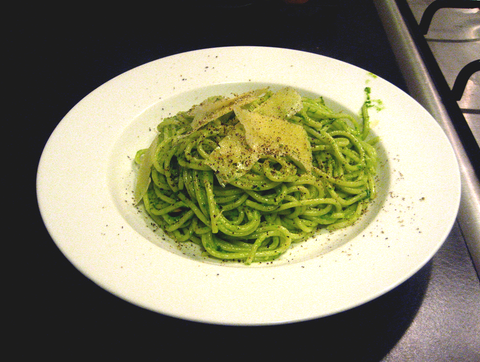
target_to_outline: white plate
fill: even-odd
[[[352,65],[314,54],[286,49],[258,47],[228,47],[200,50],[171,56],[140,66],[109,81],[88,95],[68,113],[52,134],[44,150],[38,169],[37,190],[41,214],[53,239],[64,254],[86,276],[105,289],[132,303],[163,314],[201,322],[240,325],[274,324],[306,320],[330,315],[362,304],[387,292],[414,274],[434,255],[448,235],[455,220],[460,198],[460,182],[458,165],[448,140],[433,118],[416,102],[405,93],[386,81]],[[357,114],[364,100],[364,86],[372,87],[372,99],[381,99],[385,108],[380,111],[371,110],[375,134],[381,136],[378,197],[365,216],[352,227],[332,233],[323,233],[295,247],[273,263],[246,266],[203,258],[195,247],[179,247],[150,226],[143,212],[133,206],[133,184],[132,159],[138,149],[147,147],[161,118],[183,110],[211,95],[237,93],[265,85],[278,88],[289,84],[308,96],[322,95],[333,108]]]

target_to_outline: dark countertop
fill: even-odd
[[[15,243],[19,250],[14,253],[12,269],[19,278],[14,284],[7,314],[13,312],[15,321],[9,329],[12,349],[19,355],[28,352],[48,356],[99,356],[112,357],[129,352],[156,354],[160,358],[169,355],[220,357],[317,357],[330,361],[342,360],[369,361],[480,361],[480,284],[457,223],[438,254],[416,274],[394,290],[360,307],[322,319],[287,325],[263,327],[231,327],[206,325],[163,316],[132,305],[106,292],[77,271],[57,248],[44,227],[36,204],[35,185],[36,168],[43,148],[50,134],[66,113],[88,93],[115,76],[139,65],[169,55],[195,49],[228,45],[263,45],[299,49],[336,58],[364,68],[388,80],[402,89],[406,88],[373,5],[370,1],[333,1],[312,0],[303,6],[286,6],[274,1],[242,7],[191,6],[189,1],[177,1],[175,6],[158,5],[161,9],[132,7],[127,9],[118,7],[101,13],[91,9],[62,10],[40,6],[12,14],[8,22],[6,79],[12,82],[7,118],[21,136],[21,140],[7,139],[7,146],[19,150],[22,163],[14,166],[26,170],[19,192],[15,192],[15,210],[23,215],[21,224],[13,226],[22,233]]]

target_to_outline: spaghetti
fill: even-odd
[[[201,246],[209,256],[224,260],[240,260],[247,264],[275,259],[288,250],[292,244],[310,238],[319,228],[334,229],[343,228],[354,223],[364,212],[368,204],[376,195],[375,180],[377,159],[375,147],[376,138],[369,138],[368,109],[371,105],[368,88],[359,123],[353,116],[329,109],[322,98],[313,99],[302,97],[293,89],[286,88],[275,93],[268,89],[255,90],[232,98],[212,97],[184,112],[163,120],[157,127],[158,134],[150,147],[137,152],[135,160],[139,167],[135,192],[137,202],[143,201],[146,210],[152,219],[170,236],[178,242],[192,242]]]

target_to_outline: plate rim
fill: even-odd
[[[132,69],[108,81],[93,91],[72,108],[54,130],[47,143],[40,159],[37,176],[37,198],[42,217],[52,238],[62,252],[73,265],[85,275],[106,290],[132,303],[157,312],[179,318],[207,323],[234,325],[264,325],[297,322],[327,316],[358,306],[376,298],[394,288],[413,275],[426,264],[442,245],[455,221],[460,202],[460,176],[459,167],[448,139],[441,128],[422,106],[400,89],[380,77],[372,77],[372,89],[375,84],[395,90],[400,98],[409,99],[411,107],[423,112],[422,117],[429,120],[432,126],[447,145],[448,150],[452,185],[450,189],[455,194],[452,198],[455,212],[451,211],[439,241],[424,254],[422,260],[409,268],[409,272],[397,277],[394,283],[385,282],[383,287],[355,302],[345,303],[340,307],[330,306],[322,311],[317,309],[307,310],[312,307],[306,294],[303,301],[297,297],[294,301],[302,306],[303,310],[290,301],[289,308],[279,308],[283,316],[263,318],[251,308],[229,314],[224,309],[216,315],[205,306],[188,304],[169,308],[168,302],[161,309],[155,303],[153,295],[146,295],[142,287],[133,287],[126,290],[119,290],[119,278],[111,275],[107,278],[99,277],[94,270],[110,273],[109,268],[96,259],[90,268],[84,267],[91,261],[88,256],[79,257],[77,245],[66,239],[59,229],[60,222],[54,215],[63,209],[49,199],[58,192],[48,185],[48,178],[45,170],[56,169],[47,163],[52,159],[54,142],[85,115],[84,111],[102,101],[108,104],[100,111],[99,119],[106,117],[121,116],[123,124],[131,121],[158,100],[158,94],[152,94],[151,81],[143,79],[161,72],[159,68],[170,66],[170,71],[182,69],[182,59],[195,60],[209,56],[213,61],[215,54],[230,60],[236,53],[245,57],[249,54],[264,55],[283,55],[287,58],[316,60],[320,63],[329,64],[337,64],[340,68],[355,69],[354,73],[361,72],[365,74],[371,73],[354,65],[321,55],[292,49],[265,47],[235,46],[194,50],[161,58]],[[146,265],[158,257],[167,265],[170,271],[176,270],[179,265],[190,270],[195,269],[198,274],[191,280],[209,288],[221,299],[229,301],[228,293],[220,289],[226,287],[229,278],[238,278],[238,268],[223,268],[219,273],[217,267],[203,263],[199,264],[193,261],[164,251],[150,243],[138,243],[135,247],[136,254],[125,259],[130,263],[136,262],[145,264],[134,268],[136,272],[144,269],[151,273],[155,268],[151,269]],[[275,267],[277,272],[272,268],[241,268],[243,275],[262,277],[263,281],[272,280],[273,287],[281,289],[285,286],[272,278],[288,277],[290,285],[295,278],[302,281],[304,288],[312,287],[311,274],[315,263],[314,259],[302,263]],[[108,106],[109,97],[116,96],[122,98],[114,90],[125,85],[148,88],[143,90],[136,108],[128,104],[112,111]],[[171,82],[162,87],[176,87],[176,94],[181,94],[189,89],[187,85],[195,88],[195,83],[182,81],[195,72],[185,72],[184,79],[172,74]],[[91,183],[99,182],[103,185],[94,195],[102,202],[109,205],[109,198],[101,193],[109,190],[104,174],[97,174]],[[107,239],[110,246],[102,246],[101,253],[106,253],[109,247],[119,250],[113,235]],[[111,130],[111,123],[96,132],[109,130],[116,141],[122,132]],[[217,83],[220,79],[234,84],[236,78],[241,78],[241,73],[232,78],[224,79],[220,70],[216,78]],[[256,290],[256,297],[265,302],[270,301],[266,291]],[[182,295],[170,289],[170,299],[177,302]],[[202,292],[198,290],[183,290],[184,295],[192,297]],[[124,228],[123,233],[129,237],[135,238],[135,229]],[[98,230],[85,232],[87,237],[98,236]],[[178,282],[172,276],[161,275],[172,283]],[[103,216],[110,217],[112,210],[106,207]],[[121,275],[132,283],[136,278],[128,278],[128,271]],[[85,141],[95,139],[90,135],[80,135]],[[70,220],[62,220],[62,225],[72,226]],[[194,66],[199,73],[205,62]],[[103,259],[113,262],[109,256],[102,254]],[[168,285],[162,280],[163,294]],[[216,59],[215,64],[217,68],[221,68],[221,63]],[[82,205],[87,210],[92,210],[92,205]],[[278,268],[284,268],[284,272],[278,274]],[[132,247],[123,245],[125,249],[131,251]],[[95,155],[94,160],[100,160],[101,156]],[[181,282],[185,284],[189,283],[184,277]],[[303,293],[302,289],[296,288],[297,293]],[[253,291],[249,294],[249,298],[253,298]],[[78,238],[73,241],[83,242]],[[104,165],[102,173],[108,166]],[[268,291],[273,293],[270,286]]]

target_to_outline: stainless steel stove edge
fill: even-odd
[[[459,212],[457,219],[477,272],[480,278],[480,183],[474,168],[458,135],[420,53],[417,48],[395,0],[374,0],[374,2],[391,44],[396,58],[406,82],[410,95],[426,108],[439,123],[445,132],[451,143],[455,152],[460,166],[461,176],[462,195]]]

